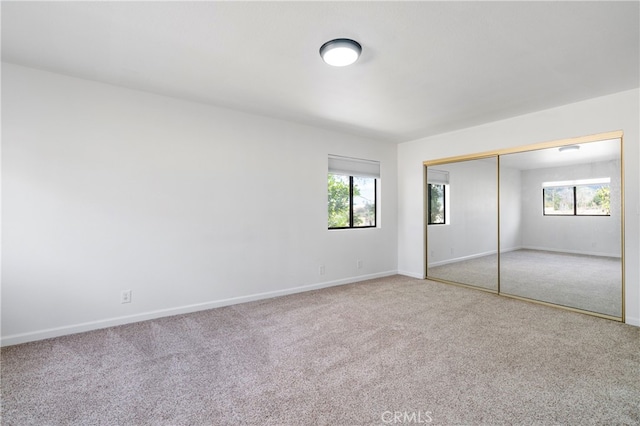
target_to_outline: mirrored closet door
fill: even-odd
[[[428,234],[427,246],[428,254],[428,276],[450,282],[472,286],[493,292],[498,292],[498,189],[497,185],[498,167],[497,156],[452,162],[427,167],[427,212]]]
[[[500,289],[502,293],[616,317],[622,317],[621,170],[621,139],[613,139],[509,154],[500,156],[500,242],[501,252],[500,275]]]
[[[622,132],[598,135],[473,156],[425,162],[426,279],[469,286],[505,295],[559,306],[621,321],[624,317]]]

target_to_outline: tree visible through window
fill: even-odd
[[[544,206],[543,215],[550,215],[591,216],[610,216],[610,178],[602,178],[560,182],[547,182],[543,183],[543,200]]]
[[[430,184],[428,186],[428,224],[446,224],[445,213],[445,184]]]
[[[376,227],[376,179],[368,177],[352,176],[334,174],[328,173],[328,227],[332,229]]]
[[[380,161],[363,159],[329,154],[328,159],[328,229],[335,229],[376,227],[377,190],[376,188],[377,182],[380,177]]]

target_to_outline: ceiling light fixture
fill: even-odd
[[[340,67],[353,64],[358,58],[362,51],[361,45],[356,41],[349,39],[342,38],[340,39],[335,39],[327,42],[322,45],[319,52],[324,62],[333,66]]]
[[[561,152],[576,151],[580,149],[580,146],[576,145],[566,145],[568,146],[563,146],[558,149],[559,152]]]

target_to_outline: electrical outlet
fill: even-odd
[[[361,260],[357,260],[357,269],[362,269],[363,265],[363,261]]]
[[[322,264],[319,268],[319,275],[325,275],[325,266],[323,265]]]
[[[121,292],[121,303],[123,304],[127,303],[131,303],[132,291],[130,290],[126,290]]]

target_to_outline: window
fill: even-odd
[[[599,179],[589,179],[570,181],[548,182],[543,182],[543,215],[572,216],[610,216],[610,178],[601,178]]]
[[[429,216],[428,224],[446,224],[445,207],[446,203],[445,194],[445,184],[428,184],[428,218]]]
[[[448,190],[449,176],[449,172],[432,169],[427,169],[427,192],[428,225],[439,225],[448,223],[447,198]]]
[[[328,183],[328,229],[366,228],[376,227],[377,193],[377,181],[379,177],[379,162],[374,161],[335,156],[329,156]]]

